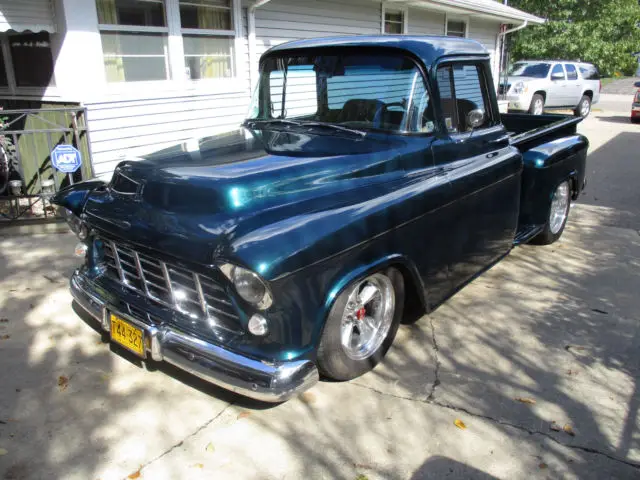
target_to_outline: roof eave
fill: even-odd
[[[486,2],[480,3],[474,0],[409,0],[405,2],[410,6],[423,7],[427,8],[430,6],[440,6],[446,8],[451,8],[459,11],[463,10],[470,13],[479,14],[486,16],[490,16],[506,23],[521,23],[527,22],[531,25],[538,25],[546,23],[546,19],[539,17],[517,9],[509,7],[497,2]],[[496,5],[487,5],[489,3]]]

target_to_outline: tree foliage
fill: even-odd
[[[640,51],[640,6],[638,0],[511,0],[508,5],[548,19],[545,25],[529,27],[515,34],[512,39],[511,54],[513,60],[528,59],[563,59],[589,62],[597,65],[603,75],[609,76],[619,73],[633,75],[638,66],[637,61],[631,54]]]

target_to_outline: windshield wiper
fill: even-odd
[[[321,128],[337,130],[343,132],[358,135],[364,137],[368,134],[364,131],[350,128],[338,125],[328,123],[316,122],[301,122],[301,126],[305,127],[316,128]]]
[[[300,126],[304,126],[303,122],[299,122],[285,119],[265,119],[263,120],[254,119],[250,120],[247,120],[242,124],[251,128],[255,126],[270,125],[283,125]]]
[[[335,130],[353,135],[357,135],[363,137],[367,135],[366,132],[338,125],[328,123],[304,121],[297,121],[285,119],[267,119],[263,120],[246,120],[243,125],[247,126],[250,128],[254,128],[258,126],[267,126],[280,125],[314,129],[328,129]]]

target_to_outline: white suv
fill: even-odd
[[[599,103],[601,87],[600,76],[597,68],[591,64],[578,62],[537,60],[539,61],[520,61],[515,63],[510,70],[506,86],[503,82],[499,87],[499,94],[509,101],[509,111],[526,111],[535,115],[541,115],[545,109],[566,108],[572,109],[576,116],[586,117],[590,114],[592,104]]]

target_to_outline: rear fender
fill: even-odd
[[[87,180],[70,186],[58,192],[52,197],[51,202],[56,205],[60,206],[69,210],[74,214],[78,216],[82,213],[85,204],[90,194],[97,189],[102,189],[106,187],[106,182],[99,180]]]
[[[554,140],[529,150],[523,153],[524,165],[521,204],[521,210],[519,222],[521,227],[527,225],[543,225],[546,221],[548,210],[553,194],[558,185],[566,180],[571,180],[572,196],[574,200],[578,197],[585,183],[586,156],[589,143],[585,136],[579,135],[573,135]]]

